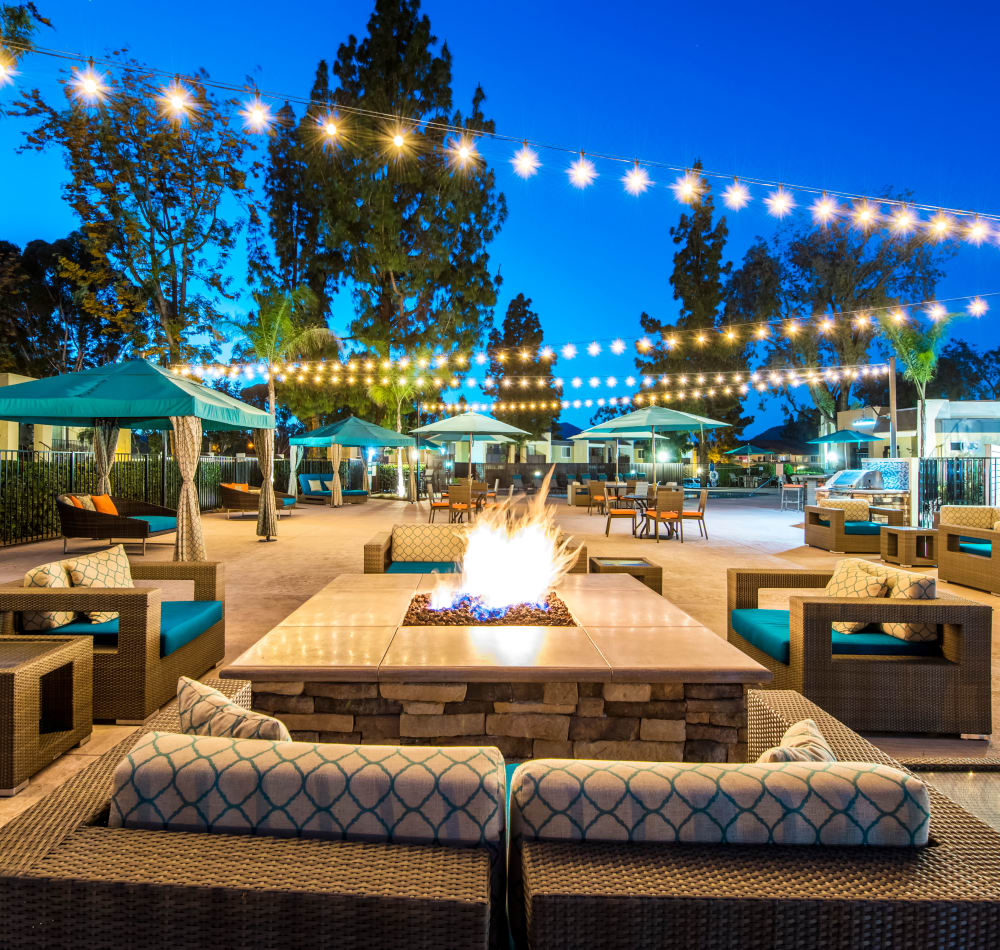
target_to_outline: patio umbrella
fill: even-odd
[[[625,437],[625,433],[643,430],[649,434],[652,444],[654,482],[656,459],[656,432],[688,432],[699,431],[702,436],[705,429],[728,427],[727,423],[694,414],[659,406],[650,406],[611,419],[589,430],[595,433],[618,433],[620,437]]]
[[[472,470],[472,451],[474,438],[478,436],[526,436],[530,434],[526,431],[486,415],[473,412],[468,412],[445,418],[410,431],[415,434],[430,437],[460,436],[462,438],[446,439],[454,442],[469,440],[469,473],[471,478]]]
[[[773,455],[774,453],[770,451],[748,443],[728,451],[724,454],[729,455],[736,455],[749,457],[752,456],[758,456]]]
[[[880,438],[872,433],[867,434],[844,428],[812,440],[808,440],[808,444],[858,444],[876,441],[880,441]]]
[[[255,443],[263,443],[274,433],[274,416],[145,360],[134,360],[12,385],[0,391],[0,419],[47,425],[89,427],[95,428],[95,466],[98,470],[98,492],[107,494],[110,489],[110,471],[119,428],[173,430],[178,465],[182,480],[178,503],[175,560],[206,560],[197,491],[193,481],[200,456],[202,431],[253,430]],[[262,493],[271,493],[273,511],[273,485],[265,478]],[[274,529],[258,520],[258,531]]]
[[[615,442],[615,480],[619,481],[619,443],[621,439],[630,440],[640,439],[645,440],[651,438],[648,430],[641,429],[610,432],[601,431],[601,426],[595,426],[570,437],[571,441],[581,440],[592,441]]]

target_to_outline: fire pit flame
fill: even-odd
[[[470,529],[457,583],[444,575],[431,595],[430,608],[442,611],[465,602],[476,617],[494,619],[500,617],[512,606],[524,604],[547,610],[548,594],[569,569],[577,554],[568,548],[568,542],[560,540],[553,510],[545,502],[553,470],[549,470],[539,492],[532,498],[523,514],[517,514],[509,501],[484,511]]]

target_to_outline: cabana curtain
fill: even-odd
[[[194,479],[200,457],[202,436],[202,421],[194,416],[169,417],[175,434],[175,453],[182,480],[178,501],[176,540],[174,561],[207,561],[203,535],[198,494]]]
[[[342,486],[339,472],[342,452],[340,444],[331,444],[328,449],[328,453],[332,468],[330,503],[330,507],[339,507],[343,505]]]
[[[274,436],[274,429],[254,429],[254,442],[256,447],[258,462],[262,475],[262,484],[258,508],[257,535],[268,540],[277,535],[277,524],[276,505],[273,482]]]
[[[110,472],[114,464],[115,452],[117,446],[120,428],[116,420],[99,420],[94,428],[94,439],[93,446],[96,472],[97,476],[97,495],[111,495]]]
[[[297,471],[302,457],[302,447],[298,445],[293,444],[289,446],[289,474],[287,492],[292,495],[298,495]]]

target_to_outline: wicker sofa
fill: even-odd
[[[759,591],[772,588],[824,588],[834,571],[729,569],[728,574],[728,640],[773,672],[772,689],[795,689],[859,731],[985,735],[991,734],[991,607],[939,593],[935,599],[911,600],[883,597],[864,599],[828,597],[821,589],[814,597],[792,596],[789,611],[759,609]],[[869,624],[896,623],[927,623],[939,626],[936,642],[908,642],[883,633],[838,633],[831,628],[836,621],[857,621]],[[872,563],[871,570],[891,570]]]
[[[228,520],[231,512],[258,512],[260,501],[260,489],[245,489],[231,485],[221,484],[219,488],[220,494],[220,508],[226,512]],[[295,496],[275,489],[276,512],[279,517],[283,514],[291,515],[291,510],[297,505]]]
[[[204,604],[203,608],[189,606],[192,602],[163,601],[158,587],[110,588],[88,587],[52,588],[24,587],[21,578],[0,585],[0,618],[3,635],[22,633],[21,613],[25,611],[118,611],[120,618],[100,625],[79,621],[44,632],[55,634],[90,635],[95,637],[93,672],[93,718],[139,723],[175,695],[179,675],[197,677],[223,660],[225,648],[224,565],[212,562],[155,562],[147,564],[130,563],[133,581],[185,580],[194,582],[193,602]]]
[[[804,541],[806,545],[840,553],[880,553],[880,530],[882,524],[895,525],[905,525],[905,512],[901,509],[871,506],[864,500],[846,499],[826,499],[822,505],[805,506]],[[877,518],[885,518],[882,523]]]
[[[518,840],[512,834],[508,869],[510,914],[518,945],[540,950],[631,950],[648,947],[829,950],[944,948],[986,950],[1000,944],[1000,834],[931,787],[930,845],[920,848],[659,844]],[[813,718],[839,760],[903,767],[814,704],[792,691],[750,691],[748,695],[749,758],[779,743],[786,728],[803,718]],[[519,776],[512,781],[512,831]]]
[[[118,511],[117,515],[76,507],[66,493],[56,496],[56,504],[63,540],[63,552],[67,554],[67,540],[73,538],[82,538],[97,540],[142,541],[142,554],[145,554],[146,541],[150,538],[176,532],[176,511],[146,502],[113,497],[112,501]]]
[[[1000,531],[995,529],[1000,519],[1000,509],[987,506],[942,506],[939,512],[938,537],[938,575],[941,580],[1000,594]]]
[[[427,523],[395,525],[390,531],[380,532],[364,545],[364,573],[454,573],[465,546],[465,538],[469,526],[461,523]],[[589,568],[586,544],[580,544],[570,573],[587,573]]]
[[[11,950],[46,947],[73,950],[113,947],[123,950],[175,950],[189,941],[220,950],[251,950],[258,947],[335,947],[341,950],[467,950],[478,947],[506,948],[503,847],[452,847],[234,834],[215,834],[108,827],[114,770],[147,731],[180,731],[174,703],[136,732],[0,830],[0,907],[5,919],[0,945]],[[212,682],[240,705],[250,706],[249,684],[238,681]]]

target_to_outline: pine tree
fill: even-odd
[[[532,300],[519,293],[509,304],[500,328],[492,329],[489,336],[489,348],[493,357],[490,364],[490,372],[496,397],[505,402],[509,401],[552,404],[563,397],[552,385],[553,377],[551,370],[554,360],[541,358],[540,353],[543,347],[543,333],[538,314],[531,309]],[[550,432],[560,413],[560,408],[552,409],[547,407],[518,413],[514,423],[538,439]]]

